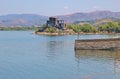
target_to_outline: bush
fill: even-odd
[[[97,29],[93,26],[89,24],[86,24],[82,25],[80,29],[82,30],[80,31],[87,33],[92,32],[96,33],[97,31]]]
[[[44,31],[51,33],[55,33],[57,29],[54,27],[51,26],[45,29],[47,30]]]
[[[107,22],[109,23],[99,25],[98,31],[103,32],[109,32],[107,33],[116,32],[114,33],[119,32],[120,32],[120,26],[118,26],[118,23],[114,22]]]

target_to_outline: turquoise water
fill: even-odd
[[[94,51],[86,50],[88,51],[83,50],[79,51],[74,51],[74,41],[79,37],[76,35],[56,36],[50,36],[36,35],[32,34],[32,31],[0,31],[0,79],[119,79],[120,77],[120,52],[118,51]],[[105,38],[114,37],[111,35],[80,35],[80,39],[84,39],[89,38],[87,39],[100,38]]]

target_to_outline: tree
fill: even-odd
[[[80,28],[79,25],[72,25],[72,28],[74,32],[79,32]]]
[[[119,27],[117,22],[109,22],[105,24],[101,24],[98,29],[100,32],[105,32],[105,31],[109,33],[113,32],[117,32],[120,31]]]
[[[107,30],[109,33],[112,32],[116,32],[118,25],[117,23],[113,22],[109,22],[106,24]]]
[[[87,32],[85,33],[93,32],[97,32],[97,29],[93,26],[89,24],[85,24],[81,26],[80,29],[82,32]]]
[[[101,32],[105,32],[106,31],[106,27],[105,24],[100,24],[98,28],[98,31]]]

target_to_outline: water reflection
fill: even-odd
[[[104,76],[108,77],[109,76],[113,76],[109,78],[112,79],[119,79],[120,75],[119,77],[120,71],[120,51],[113,51],[97,50],[76,50],[75,53],[75,55],[77,63],[77,67],[80,72],[82,68],[80,67],[85,66],[86,66],[86,68],[87,70],[85,71],[89,72],[89,75],[92,76],[92,79],[95,79],[95,74],[100,73],[98,74],[102,73],[103,74],[99,75],[100,79],[103,78],[101,79],[106,79],[102,77]],[[95,71],[94,75],[93,76],[94,69]],[[89,69],[91,68],[91,70]],[[90,70],[90,73],[89,71]]]
[[[46,43],[46,49],[47,53],[46,51],[48,57],[52,58],[56,58],[62,53],[61,50],[59,49],[63,49],[64,47],[64,41],[50,41]],[[60,51],[61,52],[61,53],[58,53],[58,51]]]

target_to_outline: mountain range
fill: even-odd
[[[48,16],[44,16],[33,14],[10,14],[8,15],[0,16],[0,26],[33,26],[35,25],[40,26],[46,23],[46,19],[47,21],[49,17]],[[80,12],[66,15],[54,16],[57,17],[60,19],[64,20],[68,23],[73,23],[81,21],[90,21],[97,20],[105,18],[109,18],[120,19],[120,12],[104,11],[93,11],[95,12],[90,12],[86,13]]]
[[[45,23],[48,17],[44,16],[42,16],[34,14],[8,14],[10,15],[0,16],[0,26],[31,26],[36,25],[40,26]]]

